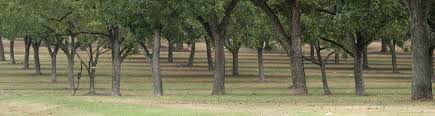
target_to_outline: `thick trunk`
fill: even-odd
[[[295,95],[307,95],[308,91],[306,87],[306,81],[304,67],[302,50],[301,45],[301,40],[300,19],[300,5],[299,0],[291,0],[292,8],[292,23],[291,28],[292,26],[291,43],[291,48],[289,51],[290,55],[291,53],[292,73],[293,78],[292,81],[293,83],[292,88]]]
[[[315,59],[315,49],[313,44],[310,44],[310,57],[311,59]]]
[[[258,63],[259,77],[259,81],[261,82],[265,81],[264,69],[263,54],[263,49],[264,51],[263,47],[259,47],[261,48],[257,48],[258,59]]]
[[[160,42],[161,34],[159,30],[158,30],[156,31],[155,32],[154,43],[154,47],[152,61],[152,72],[155,79],[154,82],[154,95],[157,96],[163,96],[163,84],[161,76],[160,67],[159,56],[160,58]]]
[[[16,64],[14,50],[15,40],[13,39],[11,40],[10,41],[10,63],[12,64]]]
[[[212,93],[212,95],[222,95],[226,93],[225,90],[225,83],[224,85],[225,79],[225,63],[224,40],[225,42],[224,38],[220,32],[218,32],[214,31],[213,34],[215,42],[215,66],[214,81]]]
[[[365,95],[365,91],[363,78],[364,60],[363,62],[364,52],[364,45],[362,45],[362,42],[363,38],[359,33],[355,41],[353,46],[354,54],[354,73],[355,83],[356,95],[359,96],[363,96]]]
[[[339,64],[340,62],[340,55],[338,51],[336,49],[335,52],[334,64]]]
[[[395,73],[399,73],[399,71],[397,67],[397,57],[395,47],[396,41],[394,40],[393,39],[391,45],[389,45],[390,49],[391,56],[392,60],[392,72]]]
[[[34,43],[33,42],[32,48],[33,46],[34,54],[34,60],[35,72],[37,75],[41,75],[42,74],[41,71],[41,67],[39,53],[40,43],[42,42],[38,42],[38,41]]]
[[[74,79],[74,56],[68,55],[67,56],[68,63],[67,66],[67,71],[68,83],[68,87],[69,89],[73,89],[75,84]]]
[[[428,37],[429,33],[427,27],[427,20],[429,15],[428,12],[430,9],[430,4],[431,0],[408,0],[411,19],[411,42],[412,64],[412,74],[411,97],[412,100],[433,100],[432,87],[433,66],[432,63],[433,48],[430,47],[432,42],[429,36]]]
[[[187,66],[192,67],[194,63],[195,52],[196,48],[196,43],[194,42],[192,42],[190,56],[189,54],[189,59],[187,65]]]
[[[168,45],[168,63],[173,63],[174,59],[173,56],[173,52],[174,46],[173,41],[172,43],[169,39],[168,42],[169,40]]]
[[[328,85],[326,71],[326,62],[324,62],[324,60],[322,58],[320,50],[320,46],[319,43],[316,43],[316,53],[318,61],[321,71],[321,76],[322,82],[324,93],[324,95],[330,95],[331,93]]]
[[[208,70],[214,70],[214,66],[212,54],[211,45],[211,40],[209,38],[205,37],[207,53]]]
[[[363,52],[363,69],[365,70],[369,69],[368,59],[368,55],[367,46],[365,46]]]
[[[388,52],[388,41],[385,39],[381,39],[381,48],[380,53],[385,54],[389,53]]]
[[[239,48],[235,48],[232,53],[232,62],[233,60],[232,65],[232,75],[233,77],[237,77],[239,74],[238,66],[239,62],[238,64],[239,58],[238,59],[239,53]]]
[[[4,53],[4,49],[3,42],[1,35],[0,36],[0,61],[6,61]]]
[[[112,66],[113,70],[112,77],[112,96],[121,96],[120,89],[120,85],[121,67],[121,44],[119,34],[119,27],[117,26],[111,26],[110,28],[111,38],[110,36],[111,41],[112,51]]]
[[[32,39],[28,36],[27,35],[24,39],[25,45],[25,49],[24,58],[23,65],[24,65],[23,69],[29,69],[29,60],[30,50]]]

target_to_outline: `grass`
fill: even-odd
[[[183,67],[178,65],[186,62],[188,53],[175,53],[175,64],[165,62],[166,53],[162,53],[162,75],[164,82],[165,97],[152,97],[152,78],[148,67],[141,55],[136,55],[126,60],[122,67],[121,92],[123,96],[119,97],[105,96],[111,92],[111,73],[110,54],[105,55],[97,67],[96,89],[102,96],[86,96],[88,85],[87,75],[84,73],[77,96],[71,96],[72,91],[66,89],[66,57],[59,53],[58,64],[58,83],[50,83],[50,60],[46,52],[45,48],[41,48],[42,71],[45,75],[34,75],[33,70],[22,70],[20,64],[13,65],[3,62],[0,66],[0,115],[56,115],[60,116],[69,115],[89,116],[148,115],[152,116],[157,115],[207,116],[222,115],[236,116],[245,115],[300,115],[304,116],[335,115],[432,115],[435,111],[435,101],[423,102],[410,101],[410,70],[406,64],[410,62],[409,56],[403,55],[399,56],[399,61],[402,73],[394,74],[389,69],[389,56],[371,54],[369,58],[371,69],[365,72],[365,83],[367,96],[358,97],[354,95],[354,84],[351,59],[342,60],[343,64],[328,64],[328,79],[331,91],[335,95],[323,96],[318,66],[306,62],[307,81],[309,92],[308,96],[292,96],[288,88],[290,81],[288,62],[285,55],[275,54],[266,54],[265,58],[267,82],[257,83],[256,57],[254,51],[246,49],[241,52],[240,66],[241,76],[237,78],[231,78],[231,58],[227,61],[226,96],[211,96],[210,92],[213,72],[208,72],[202,46],[198,48],[202,51],[197,56],[195,67]],[[21,42],[17,42],[17,59],[22,59],[23,52]],[[76,74],[79,70],[79,65],[76,65]]]

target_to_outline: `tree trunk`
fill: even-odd
[[[238,61],[239,61],[238,55],[239,57],[239,48],[235,48],[232,53],[232,61],[233,59],[232,66],[232,76],[235,77],[239,76],[238,63],[239,65]]]
[[[69,55],[67,55],[68,64],[67,65],[67,71],[68,83],[68,87],[69,89],[73,89],[75,85],[74,78],[74,56],[71,56],[71,54]]]
[[[213,34],[215,42],[215,66],[214,81],[212,95],[223,95],[226,93],[225,90],[225,83],[224,85],[225,79],[225,59],[224,44],[225,40],[221,33],[217,31],[213,31]]]
[[[40,43],[41,43],[40,41],[36,41],[32,46],[34,51],[34,59],[35,73],[38,75],[42,75],[41,71],[41,67],[39,53]]]
[[[23,69],[29,69],[29,61],[30,49],[32,41],[31,37],[27,36],[24,38],[25,46],[25,50],[24,59],[23,63],[24,65]]]
[[[174,43],[169,40],[168,41],[168,63],[173,63],[174,60],[173,55]]]
[[[214,70],[214,66],[212,54],[211,51],[212,53],[211,46],[211,42],[210,37],[209,39],[206,35],[204,38],[205,38],[206,44],[207,58],[208,66],[208,70]]]
[[[430,9],[430,5],[431,0],[407,0],[409,7],[411,19],[411,36],[412,70],[412,74],[411,97],[412,100],[433,100],[432,87],[432,81],[431,81],[433,74],[432,58],[433,52],[433,48],[430,47],[432,42],[429,38],[429,33],[427,27],[427,20],[429,15],[428,12]]]
[[[365,46],[363,52],[363,66],[364,64],[363,69],[365,70],[369,69],[368,59],[368,55],[367,46]]]
[[[154,82],[154,95],[157,96],[163,96],[163,84],[161,76],[160,67],[159,56],[160,58],[160,42],[161,34],[160,30],[156,30],[155,32],[154,43],[154,47],[152,61],[152,72],[155,79]]]
[[[359,96],[364,96],[365,94],[364,82],[363,77],[363,69],[364,65],[363,61],[364,53],[363,54],[364,50],[363,40],[364,40],[361,34],[359,34],[358,32],[357,37],[353,44],[354,56],[354,73],[355,83],[356,95]]]
[[[16,64],[14,50],[15,40],[13,39],[11,40],[10,41],[10,63],[12,64]]]
[[[315,53],[315,49],[313,44],[310,44],[310,57],[311,59],[315,59],[315,55],[314,57]]]
[[[112,65],[113,69],[112,78],[112,96],[121,96],[120,89],[120,85],[121,67],[121,45],[119,33],[119,27],[117,26],[113,26],[113,24],[110,28],[111,35],[110,40],[111,38],[112,54]]]
[[[338,51],[336,49],[335,52],[334,64],[339,64],[340,62],[340,55]]]
[[[191,50],[189,58],[187,65],[187,66],[192,67],[194,63],[195,52],[196,48],[196,42],[192,42],[191,46]]]
[[[56,81],[57,83],[57,56],[59,48],[59,47],[57,44],[53,50],[52,51],[51,47],[48,47],[49,54],[51,58],[51,77],[52,75],[51,82],[55,83]]]
[[[0,63],[2,61],[6,61],[4,53],[4,49],[2,37],[1,36],[3,35],[0,35]]]
[[[399,73],[399,71],[397,67],[397,57],[395,47],[396,41],[394,40],[393,39],[391,45],[389,45],[390,49],[391,56],[392,60],[392,72],[395,73]]]
[[[320,48],[319,42],[316,42],[315,48],[316,46],[316,52],[318,61],[321,71],[322,84],[323,84],[324,95],[330,95],[331,93],[328,85],[326,72],[326,64],[322,58]]]
[[[295,95],[307,95],[308,91],[306,87],[306,81],[304,67],[302,50],[301,46],[301,42],[300,17],[300,5],[299,0],[290,0],[290,1],[292,5],[292,23],[291,28],[292,26],[291,41],[291,48],[289,51],[290,55],[291,53],[292,73],[293,78],[292,81],[293,83],[292,88]]]
[[[380,53],[385,54],[389,53],[388,52],[388,41],[385,39],[381,39],[381,48]]]
[[[264,69],[263,54],[263,49],[264,51],[263,47],[259,47],[258,49],[257,47],[258,60],[258,64],[259,76],[259,80],[260,82],[264,82],[265,80]]]

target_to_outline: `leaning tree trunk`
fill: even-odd
[[[388,41],[385,39],[381,39],[381,48],[380,53],[385,54],[389,53],[388,52]]]
[[[224,44],[225,40],[223,36],[224,35],[217,31],[214,31],[213,34],[215,42],[215,67],[214,78],[214,82],[213,86],[212,95],[222,95],[226,93],[225,90],[225,83],[224,85],[225,79],[225,57]]]
[[[39,54],[39,50],[41,42],[40,41],[36,41],[32,46],[34,51],[34,59],[35,73],[38,75],[42,75],[41,71],[41,67]]]
[[[212,53],[211,46],[211,41],[207,36],[205,37],[204,37],[206,42],[206,46],[207,58],[208,66],[208,70],[214,70],[214,65],[212,55],[211,51]]]
[[[340,62],[340,55],[338,51],[339,50],[335,50],[335,53],[334,64],[339,64]]]
[[[399,73],[399,71],[397,67],[397,57],[395,47],[396,41],[394,40],[393,39],[391,45],[389,45],[390,49],[391,56],[392,60],[392,72],[395,73]]]
[[[239,62],[238,64],[239,58],[239,48],[235,48],[234,50],[233,48],[232,57],[232,61],[233,59],[232,66],[232,76],[235,77],[239,76]]]
[[[188,61],[187,66],[192,67],[194,63],[195,52],[196,48],[196,42],[192,42],[191,47],[191,51],[189,56],[189,60]]]
[[[4,49],[3,42],[1,35],[0,36],[0,61],[6,61],[4,53]]]
[[[323,84],[324,95],[330,95],[331,93],[328,85],[326,71],[326,62],[323,61],[325,60],[323,60],[321,55],[320,46],[318,42],[316,42],[315,48],[316,46],[316,51],[318,62],[321,70],[322,86]]]
[[[412,67],[412,74],[411,97],[412,100],[433,100],[432,88],[432,84],[433,68],[432,62],[433,49],[431,46],[433,40],[429,39],[429,33],[427,27],[427,20],[429,15],[428,12],[430,9],[430,5],[431,0],[408,0],[409,9],[411,18],[411,33]]]
[[[27,36],[24,38],[25,46],[25,50],[24,59],[23,63],[24,65],[23,69],[29,69],[29,61],[30,49],[32,41],[31,37]]]
[[[363,54],[364,50],[363,40],[362,34],[361,36],[358,32],[356,40],[353,44],[354,56],[354,73],[355,83],[356,95],[359,96],[363,96],[365,95],[365,91],[363,77],[363,73],[364,65],[363,61],[364,53]]]
[[[120,86],[121,68],[121,45],[119,33],[119,27],[117,26],[112,26],[110,27],[111,35],[110,35],[112,50],[112,67],[113,71],[112,76],[112,96],[121,96],[120,90]]]
[[[300,5],[299,0],[291,0],[292,8],[292,23],[291,28],[292,26],[291,41],[291,48],[289,51],[290,55],[291,53],[292,73],[292,77],[293,75],[292,81],[293,85],[292,86],[293,91],[295,95],[307,95],[308,91],[306,85],[305,71],[304,70],[303,55],[301,46],[301,42],[300,15]]]
[[[154,47],[152,61],[152,72],[155,79],[154,82],[154,95],[157,96],[163,96],[163,84],[161,76],[160,67],[159,56],[160,58],[160,48],[161,44],[160,42],[161,34],[160,30],[156,30],[155,32],[154,43]]]
[[[10,63],[12,64],[16,64],[14,50],[15,40],[13,39],[11,40],[10,41]]]
[[[173,63],[174,60],[173,55],[174,43],[169,40],[168,41],[168,63]]]
[[[369,69],[368,58],[368,53],[367,48],[369,47],[365,46],[363,52],[363,69],[365,70]]]
[[[265,81],[264,66],[263,52],[264,48],[262,47],[258,47],[260,48],[257,48],[258,59],[258,63],[259,77],[259,81],[261,82]]]

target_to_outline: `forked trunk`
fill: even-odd
[[[324,95],[330,95],[331,93],[328,85],[326,71],[326,62],[324,62],[323,58],[322,58],[320,50],[320,46],[318,42],[317,41],[315,45],[316,51],[316,53],[318,61],[321,71],[321,76],[322,82],[324,93]]]
[[[53,50],[51,47],[48,47],[48,51],[51,58],[51,82],[55,83],[56,81],[57,83],[57,56],[59,48],[59,44],[58,46],[57,44]]]

